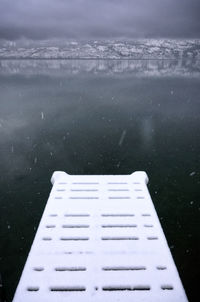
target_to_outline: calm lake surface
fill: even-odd
[[[70,174],[129,174],[138,170],[145,170],[149,177],[149,189],[185,289],[190,301],[194,301],[198,291],[200,242],[199,232],[200,194],[200,64],[192,59],[188,61],[163,60],[98,60],[4,60],[0,61],[0,224],[0,269],[3,279],[8,301],[12,299],[51,188],[50,177],[55,170],[65,171]]]

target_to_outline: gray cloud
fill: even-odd
[[[0,0],[0,38],[9,39],[16,39],[24,37],[32,39],[61,38],[80,38],[84,39],[95,38],[121,38],[154,37],[187,38],[200,37],[200,20],[199,16],[200,8],[200,0],[167,0],[163,1],[157,0],[126,0],[122,1],[116,0],[75,0],[71,1],[59,0],[20,0],[16,1],[10,0]]]

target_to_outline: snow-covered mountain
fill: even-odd
[[[184,40],[150,39],[136,39],[138,40],[122,41],[108,40],[104,41],[100,40],[96,41],[75,41],[53,40],[38,41],[28,40],[8,41],[0,40],[0,58],[3,59],[65,59],[140,59],[166,59],[191,58],[200,59],[200,40]]]

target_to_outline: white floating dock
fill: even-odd
[[[182,285],[163,232],[150,196],[147,187],[148,178],[145,172],[136,172],[130,175],[109,176],[72,176],[62,172],[55,172],[52,177],[53,186],[25,266],[13,300],[15,302],[127,302],[183,302],[188,301]]]

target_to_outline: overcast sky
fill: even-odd
[[[200,0],[0,0],[0,38],[14,40],[21,38],[37,39],[58,38],[86,39],[111,38],[157,38],[161,37],[172,38],[200,38]]]

